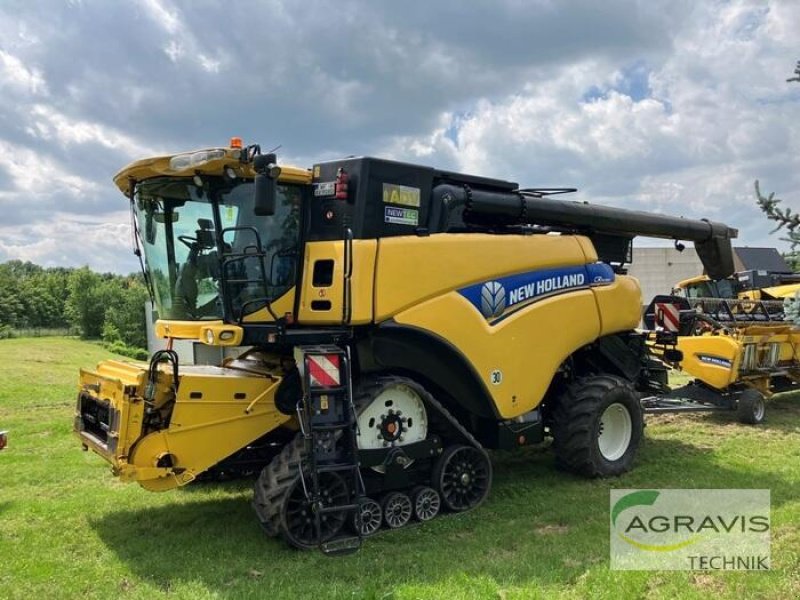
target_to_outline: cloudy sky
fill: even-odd
[[[339,155],[372,154],[514,180],[529,186],[572,186],[580,188],[580,200],[720,220],[740,229],[739,245],[777,245],[770,226],[754,204],[753,181],[757,178],[794,210],[800,207],[800,84],[786,82],[799,58],[800,1],[782,1],[464,0],[225,2],[194,0],[76,0],[68,1],[2,0],[0,14],[0,261],[20,258],[46,265],[83,265],[122,272],[135,270],[125,200],[111,184],[112,175],[129,161],[151,155],[225,144],[232,134],[269,148],[281,144],[281,160],[304,166]]]

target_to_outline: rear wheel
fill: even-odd
[[[553,443],[558,467],[589,477],[616,476],[630,469],[643,432],[643,413],[636,392],[629,383],[617,377],[602,375],[579,379],[568,387],[558,400],[553,411]]]
[[[751,388],[742,391],[739,397],[737,407],[737,417],[740,422],[746,424],[759,424],[763,422],[766,410],[764,396],[758,391]]]

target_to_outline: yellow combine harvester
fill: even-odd
[[[734,271],[730,243],[736,232],[725,225],[552,199],[565,189],[521,189],[515,183],[372,158],[350,158],[320,163],[307,170],[277,165],[276,157],[234,140],[231,147],[153,158],[130,164],[114,180],[129,199],[158,316],[156,334],[169,340],[186,339],[213,346],[242,347],[242,354],[218,367],[183,365],[172,349],[156,352],[147,365],[106,361],[81,373],[75,427],[82,444],[108,460],[117,475],[153,491],[182,487],[205,473],[259,473],[253,505],[264,530],[302,548],[318,546],[328,552],[349,550],[383,526],[400,528],[412,518],[425,521],[442,510],[463,511],[477,507],[489,494],[493,469],[486,448],[513,448],[552,439],[558,465],[590,477],[616,475],[629,469],[641,439],[643,423],[640,395],[666,391],[666,367],[652,357],[645,334],[636,330],[641,317],[641,288],[623,269],[636,234],[693,241],[710,274],[722,278]]]

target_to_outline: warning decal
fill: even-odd
[[[340,385],[341,378],[340,367],[340,359],[339,355],[333,354],[328,355],[308,355],[306,358],[306,365],[308,372],[311,385],[317,387],[335,387]]]
[[[680,320],[679,313],[679,309],[675,304],[667,303],[655,303],[655,319],[656,325],[661,327],[666,331],[675,332],[679,330]]]

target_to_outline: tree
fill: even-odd
[[[130,276],[126,278],[116,278],[107,282],[105,292],[106,308],[102,333],[103,340],[110,343],[119,342],[135,348],[147,348],[145,303],[149,297],[148,292],[141,277]]]
[[[759,208],[766,214],[768,219],[778,223],[772,234],[785,227],[787,231],[787,237],[781,239],[790,243],[790,251],[784,255],[794,272],[800,270],[800,253],[797,249],[800,244],[800,214],[792,212],[790,208],[780,209],[779,204],[783,201],[775,197],[774,191],[766,197],[761,193],[758,180],[755,180],[755,191]],[[794,72],[796,76],[787,79],[786,82],[800,82],[800,61],[798,61]]]
[[[102,332],[105,315],[105,288],[103,284],[101,275],[93,272],[87,267],[83,267],[72,272],[68,282],[69,295],[65,307],[65,313],[72,324],[78,327],[83,338],[99,338]]]
[[[783,201],[775,197],[774,191],[767,196],[765,196],[761,193],[758,180],[756,180],[755,185],[758,206],[767,216],[769,220],[776,222],[778,226],[770,233],[774,233],[785,227],[787,231],[787,236],[780,239],[790,243],[790,251],[784,255],[794,271],[800,269],[800,251],[796,250],[800,242],[800,213],[793,213],[790,208],[780,209],[779,204]]]

